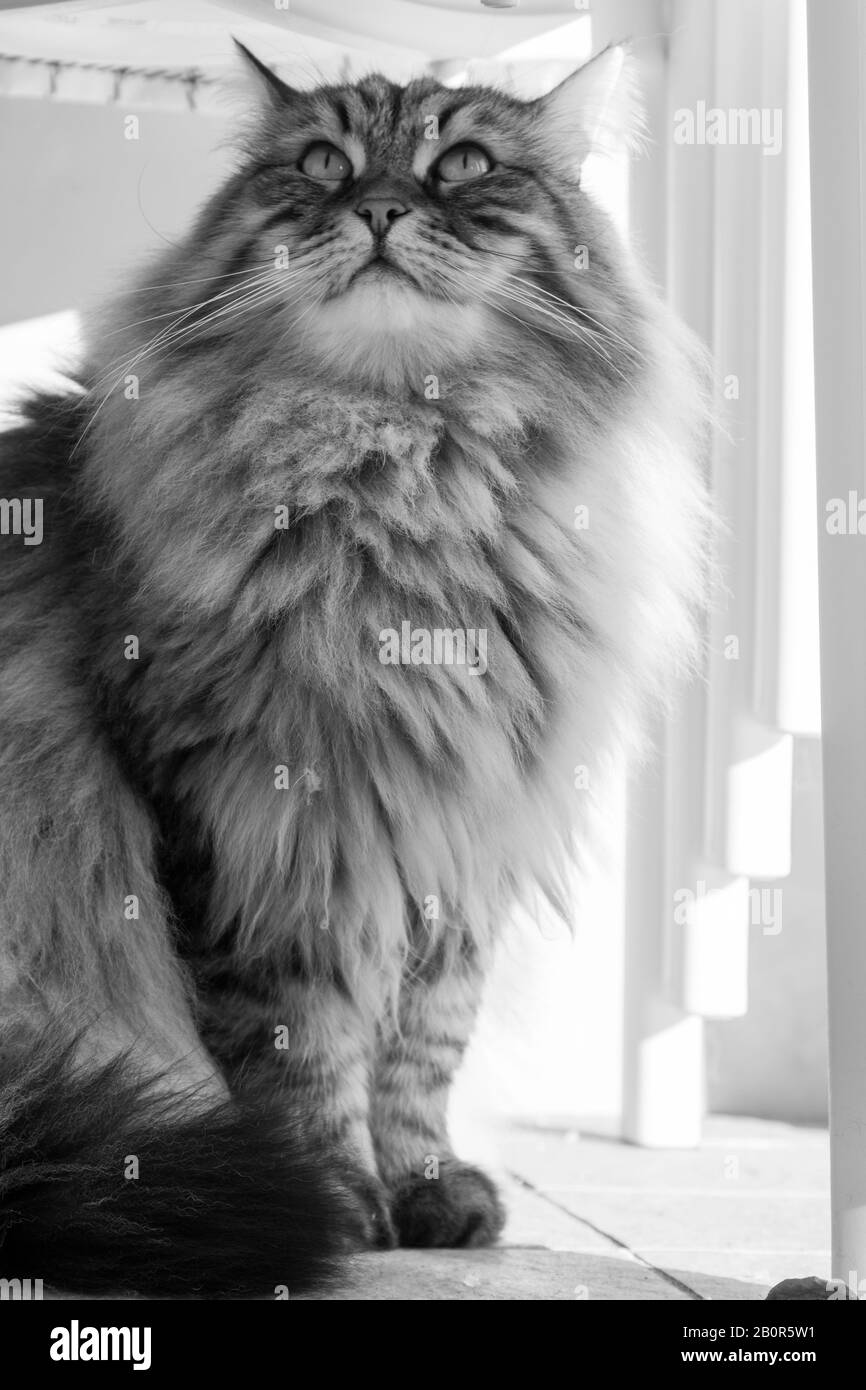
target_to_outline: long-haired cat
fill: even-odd
[[[92,334],[77,391],[32,398],[2,443],[2,498],[42,506],[43,538],[3,535],[0,710],[1,1270],[83,1292],[238,1295],[315,1287],[338,1251],[361,1244],[475,1245],[496,1239],[504,1213],[492,1181],[452,1153],[445,1122],[450,1083],[467,1042],[495,935],[517,897],[539,890],[554,899],[582,812],[574,767],[597,779],[612,751],[636,747],[643,708],[669,690],[694,653],[708,514],[697,461],[706,417],[700,356],[651,291],[579,179],[598,132],[622,106],[623,51],[611,49],[539,101],[423,79],[402,88],[381,78],[296,92],[249,55],[263,95],[236,172],[208,204],[184,242],[147,271]]]

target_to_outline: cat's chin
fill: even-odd
[[[365,333],[373,332],[408,333],[416,331],[419,323],[438,302],[431,299],[402,272],[373,263],[357,275],[344,293],[332,300],[325,308],[333,307],[344,315],[346,326]]]
[[[304,337],[305,347],[341,375],[351,375],[388,384],[422,382],[430,373],[476,358],[489,330],[483,306],[455,303],[427,296],[404,276],[378,270],[358,276],[344,293],[326,302],[311,315]]]

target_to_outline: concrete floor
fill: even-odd
[[[829,1161],[825,1132],[747,1119],[714,1117],[708,1120],[700,1150],[650,1151],[623,1145],[596,1129],[513,1128],[498,1138],[503,1188],[511,1217],[498,1247],[483,1251],[398,1252],[355,1256],[345,1282],[323,1297],[334,1300],[642,1300],[763,1299],[770,1286],[788,1277],[829,1276]]]

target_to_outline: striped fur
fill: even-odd
[[[45,497],[45,542],[37,550],[3,543],[2,832],[2,980],[13,1016],[48,1022],[85,995],[87,1036],[102,1059],[131,1047],[143,1072],[174,1066],[176,1083],[302,1109],[322,1150],[348,1156],[369,1240],[471,1244],[494,1238],[503,1217],[491,1183],[452,1156],[445,1119],[449,1083],[468,1039],[487,960],[510,904],[539,889],[564,908],[560,874],[586,834],[586,794],[573,789],[578,764],[597,787],[613,754],[638,751],[647,704],[666,699],[695,654],[708,514],[697,466],[706,415],[700,355],[653,294],[576,175],[610,104],[611,54],[538,103],[524,103],[488,89],[447,90],[426,79],[401,89],[380,78],[298,94],[271,77],[237,170],[190,231],[92,330],[79,397],[39,400],[3,447],[3,494]],[[383,630],[483,630],[489,666],[482,676],[458,665],[392,665],[379,660]],[[361,194],[384,191],[407,206],[386,237],[390,267],[369,268],[372,231],[354,209]],[[472,139],[490,154],[492,171],[471,183],[440,186],[435,162],[452,143]],[[298,168],[315,140],[337,144],[355,169],[346,185],[321,185]],[[127,896],[138,898],[139,919],[122,920]]]

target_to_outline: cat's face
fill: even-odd
[[[448,89],[427,78],[402,88],[376,76],[348,85],[296,93],[252,59],[265,85],[266,101],[242,185],[245,254],[251,268],[276,266],[281,274],[287,312],[311,351],[356,374],[361,367],[385,372],[395,355],[403,367],[416,352],[420,363],[470,356],[512,321],[547,317],[548,327],[576,301],[575,259],[577,235],[592,236],[594,212],[579,188],[579,167],[591,144],[591,127],[610,81],[598,59],[548,98],[526,103],[487,88]],[[606,268],[606,256],[589,270],[583,290]]]
[[[287,209],[284,221],[277,212],[259,246],[266,257],[277,230],[288,248],[287,287],[304,311],[304,332],[314,343],[351,352],[353,346],[375,351],[382,340],[426,331],[469,341],[483,330],[483,305],[499,263],[493,252],[507,241],[510,256],[524,260],[526,241],[518,220],[532,212],[526,178],[517,172],[522,144],[517,111],[509,129],[502,108],[466,93],[459,98],[429,81],[402,89],[373,77],[355,86],[301,95],[286,102],[285,127],[279,128],[279,110],[270,117],[268,158],[275,162],[254,180],[254,196]],[[510,227],[500,216],[506,207],[518,218]]]

